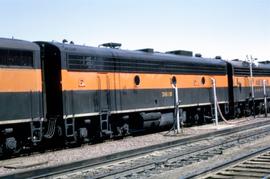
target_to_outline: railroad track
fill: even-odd
[[[224,150],[246,143],[256,140],[270,134],[270,120],[265,121],[234,128],[226,129],[210,133],[186,138],[175,141],[134,150],[122,152],[97,158],[75,162],[58,166],[35,169],[7,175],[4,177],[15,178],[39,178],[43,177],[74,178],[82,177],[91,178],[138,178],[154,176],[169,170],[185,166],[202,160],[206,160],[214,156],[222,154]]]
[[[210,174],[208,174],[204,177],[200,176],[198,178],[210,179],[214,179],[239,178],[239,179],[243,178],[247,178],[254,179],[261,178],[267,179],[265,178],[270,178],[270,146],[267,147],[263,148],[251,153],[236,158],[228,161],[222,165],[216,167],[220,169],[219,170]]]

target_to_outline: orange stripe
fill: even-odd
[[[76,72],[72,71],[62,70],[62,90],[80,90],[117,89],[157,89],[172,88],[171,83],[171,79],[174,75],[177,80],[177,87],[182,88],[211,88],[212,86],[211,77],[215,78],[217,83],[217,87],[227,87],[228,82],[227,81],[227,75],[212,76],[206,75],[181,75],[159,74],[153,74],[119,73],[109,73],[87,72]],[[134,78],[137,74],[140,78],[140,83],[137,87],[134,82]],[[205,79],[205,84],[202,84],[202,80],[203,76]]]
[[[21,92],[38,91],[42,91],[41,78],[41,70],[39,69],[14,69],[4,68],[0,68],[0,92]]]
[[[244,76],[234,76],[233,81],[234,87],[239,87],[241,85],[243,87],[250,87],[251,85],[251,81],[252,81],[250,76],[242,77]],[[268,76],[264,76],[260,77],[253,77],[253,86],[256,87],[263,87],[263,80],[266,80],[266,86],[269,86],[270,84],[270,77]]]

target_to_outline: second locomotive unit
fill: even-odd
[[[46,120],[55,119],[63,122],[65,131],[59,132],[64,134],[68,137],[88,138],[90,133],[97,133],[102,136],[107,135],[121,135],[136,130],[153,127],[160,127],[174,123],[173,122],[174,96],[172,83],[178,87],[180,98],[182,102],[180,107],[184,109],[189,122],[193,120],[199,121],[203,118],[211,118],[212,91],[210,78],[216,78],[217,82],[217,92],[219,97],[220,103],[228,106],[229,102],[228,93],[228,79],[226,65],[225,61],[217,59],[216,60],[190,56],[177,55],[177,51],[166,53],[155,53],[148,49],[135,51],[131,51],[108,48],[97,48],[59,43],[37,42],[41,50],[41,60],[44,79],[45,108]]]

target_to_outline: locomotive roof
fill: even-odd
[[[39,51],[39,46],[37,44],[27,41],[15,39],[4,38],[0,38],[0,48],[11,49],[24,50]]]
[[[249,62],[245,61],[238,60],[236,61],[233,60],[233,61],[228,62],[231,63],[234,68],[249,68]],[[262,69],[262,70],[264,69],[269,70],[270,68],[270,64],[266,64],[260,63],[256,64],[254,62],[252,67],[255,69]]]
[[[141,59],[155,61],[166,61],[177,62],[181,61],[183,63],[192,65],[196,64],[200,65],[219,66],[226,66],[226,62],[224,60],[220,59],[215,59],[198,57],[194,57],[164,53],[154,52],[155,53],[132,50],[115,49],[111,48],[104,48],[85,46],[81,45],[67,44],[56,42],[41,42],[44,43],[48,43],[57,47],[62,52],[76,54],[84,54],[105,57],[109,58],[130,59]]]

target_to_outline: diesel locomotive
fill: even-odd
[[[0,154],[6,153],[17,152],[24,148],[36,146],[48,142],[81,143],[90,141],[97,138],[123,136],[138,131],[155,128],[163,128],[174,124],[175,98],[173,86],[177,87],[180,102],[178,106],[181,110],[181,122],[188,124],[210,122],[213,118],[213,106],[214,100],[212,86],[212,79],[215,79],[218,102],[225,116],[229,117],[251,115],[251,102],[253,99],[257,113],[264,111],[263,101],[264,97],[262,81],[266,80],[268,85],[270,78],[270,65],[262,64],[253,67],[253,79],[250,78],[249,63],[240,61],[225,61],[219,57],[213,58],[204,58],[199,55],[193,56],[192,52],[179,50],[162,53],[154,52],[154,49],[123,50],[116,47],[120,44],[110,43],[104,44],[103,47],[92,47],[55,42],[29,42],[20,40],[0,38]],[[253,83],[255,94],[251,94],[251,83]]]

